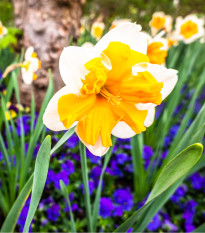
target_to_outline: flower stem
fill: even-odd
[[[81,166],[82,174],[84,189],[84,196],[85,200],[86,214],[88,229],[89,232],[93,232],[92,220],[91,211],[91,206],[89,190],[88,179],[88,175],[87,162],[86,153],[84,145],[80,142],[80,148]]]

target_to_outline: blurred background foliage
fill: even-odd
[[[115,18],[126,18],[130,19],[134,22],[138,22],[142,25],[144,30],[148,30],[148,24],[150,20],[153,13],[157,11],[162,11],[175,17],[180,15],[185,16],[191,13],[204,14],[205,12],[205,7],[204,0],[168,0],[114,0],[87,0],[83,7],[83,16],[87,16],[93,21],[99,17],[109,26]],[[0,0],[0,18],[3,23],[7,26],[12,26],[14,17],[12,4],[11,0]],[[176,2],[177,6],[174,5]]]
[[[0,20],[2,21],[3,25],[8,26],[6,27],[10,26],[13,26],[14,23],[13,22],[14,16],[12,4],[10,0],[0,0]]]

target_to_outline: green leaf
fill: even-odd
[[[184,150],[175,157],[164,167],[157,180],[151,192],[147,201],[148,202],[154,198],[162,193],[183,176],[195,165],[200,158],[203,151],[203,146],[200,144],[193,144]]]
[[[61,138],[52,149],[51,151],[51,155],[52,154],[62,145],[74,134],[74,127],[70,129],[61,137]]]
[[[85,200],[86,214],[88,230],[89,232],[93,232],[92,221],[91,210],[91,206],[89,190],[88,180],[88,176],[87,161],[85,147],[81,141],[80,144],[80,148],[81,166],[82,176],[83,180],[84,190],[84,196]]]
[[[71,220],[71,232],[76,232],[75,222],[74,219],[71,207],[71,204],[69,199],[69,195],[67,191],[66,187],[63,181],[61,179],[60,182],[60,187],[63,195],[66,200],[69,207],[69,211]]]
[[[193,144],[184,150],[180,153],[165,166],[155,184],[145,205],[137,211],[122,224],[113,232],[126,232],[132,225],[136,223],[136,222],[142,215],[149,214],[149,210],[148,212],[146,212],[149,208],[151,206],[156,203],[159,207],[158,200],[162,202],[168,198],[170,193],[174,192],[174,191],[178,186],[180,183],[173,188],[172,185],[174,184],[188,172],[189,172],[191,168],[195,165],[200,158],[203,150],[203,148],[201,144]],[[141,231],[142,228],[134,228],[135,231]],[[156,207],[152,210],[151,215],[152,215],[156,209]],[[170,189],[170,192],[164,192],[169,189]],[[149,223],[148,221],[147,224]]]
[[[13,205],[10,211],[5,220],[1,229],[1,232],[13,232],[15,228],[16,224],[17,221],[23,207],[23,206],[27,199],[31,191],[33,180],[33,175],[31,175],[31,176],[27,182],[16,200]]]
[[[205,232],[205,223],[204,223],[198,227],[193,231],[191,232]]]
[[[30,225],[33,218],[41,197],[45,184],[47,176],[49,164],[50,157],[51,143],[51,137],[47,136],[44,140],[41,146],[37,155],[34,172],[33,186],[32,191],[31,200],[29,210],[23,232],[28,232],[29,228]]]
[[[145,181],[145,173],[143,160],[142,156],[143,146],[143,135],[142,133],[137,135],[131,139],[131,144],[132,148],[131,150],[132,158],[134,173],[134,181],[135,195],[135,199],[138,200],[142,200],[145,195],[147,191],[147,185]]]
[[[24,172],[20,178],[20,190],[22,186],[23,187],[27,174],[27,171],[29,167],[32,160],[33,153],[37,142],[44,127],[42,118],[49,101],[51,98],[53,94],[54,85],[53,84],[53,78],[51,73],[49,70],[49,85],[43,102],[41,108],[36,125],[32,135],[29,142],[29,145],[27,154],[24,167]]]
[[[116,137],[115,139],[114,137],[112,141],[113,145],[108,151],[104,157],[106,157],[105,158],[102,170],[99,181],[98,187],[96,193],[93,209],[92,217],[93,231],[96,232],[97,223],[97,219],[99,214],[99,203],[101,195],[102,187],[102,183],[105,171],[110,160],[112,153],[113,147],[116,141]]]
[[[30,193],[32,187],[33,181],[33,173],[30,178],[24,186],[22,190],[16,200],[12,208],[7,216],[6,220],[5,220],[1,230],[3,232],[12,232],[14,229],[20,213],[27,198]],[[53,151],[49,154],[52,155],[63,143],[63,141],[67,140],[73,135],[70,133],[68,133],[69,131],[65,133],[56,145],[52,150]],[[0,134],[0,139],[1,139],[1,135]],[[65,136],[66,134],[66,138]],[[1,143],[1,140],[0,141]],[[60,142],[62,143],[59,143]],[[2,199],[1,200],[2,202]],[[5,207],[6,209],[6,206]]]

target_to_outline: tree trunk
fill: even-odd
[[[37,109],[39,110],[45,94],[48,84],[48,69],[50,68],[54,76],[54,80],[55,92],[61,88],[64,85],[60,76],[58,63],[61,52],[64,47],[68,46],[69,38],[73,37],[75,39],[79,36],[80,20],[82,12],[82,8],[83,0],[13,0],[15,19],[15,23],[17,27],[23,30],[23,36],[21,41],[20,39],[20,46],[26,48],[32,45],[41,62],[42,67],[37,73],[38,78],[33,83],[30,87],[22,82],[19,78],[19,85],[21,96],[21,103],[23,104],[30,105],[31,99],[31,89],[34,91]]]

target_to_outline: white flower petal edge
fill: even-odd
[[[178,71],[173,69],[168,69],[163,66],[154,64],[146,63],[140,63],[134,66],[133,65],[132,71],[135,76],[138,72],[140,72],[147,71],[151,73],[155,79],[159,82],[163,82],[163,87],[161,92],[162,96],[162,100],[164,100],[171,92],[175,86],[177,82],[178,78],[177,75]]]
[[[99,136],[95,145],[93,146],[88,144],[81,139],[77,131],[77,126],[75,129],[76,133],[81,141],[92,154],[96,156],[100,156],[100,157],[107,153],[107,152],[109,149],[109,147],[104,147],[102,144],[101,137]]]
[[[33,79],[33,69],[29,69],[28,71],[23,67],[22,69],[21,67],[22,77],[22,78],[25,84],[30,85],[32,83]]]
[[[140,32],[141,30],[141,26],[134,23],[122,23],[111,30],[104,36],[103,36],[95,46],[94,49],[100,53],[106,49],[110,42],[114,41],[117,42],[121,42],[130,46],[131,49],[141,53],[146,54],[147,50],[147,43],[146,38],[144,34]]]
[[[25,53],[25,60],[27,61],[31,60],[33,52],[34,52],[34,49],[31,45],[30,47],[28,47]]]
[[[123,121],[120,121],[120,123],[119,121],[113,129],[111,133],[113,135],[116,137],[124,139],[132,137],[137,134],[131,129],[131,128],[128,124]]]
[[[153,107],[149,107],[148,109],[148,113],[145,120],[144,125],[146,127],[147,127],[151,126],[154,121],[155,115],[155,108]]]
[[[70,85],[70,84],[74,85],[80,90],[83,84],[80,79],[84,79],[86,74],[88,74],[89,71],[86,69],[84,65],[89,61],[95,58],[100,56],[100,54],[96,52],[93,48],[78,47],[74,46],[71,46],[64,48],[60,56],[59,65],[60,73],[63,80],[66,85]]]
[[[136,134],[131,128],[128,124],[123,121],[121,121],[117,123],[117,124],[113,129],[111,134],[115,136],[116,137],[124,139],[129,138],[130,138],[136,135]],[[146,105],[145,109],[143,109],[143,105],[142,103],[142,108],[140,108],[140,104],[135,106],[140,110],[148,110],[148,113],[145,120],[144,125],[146,127],[148,127],[153,123],[155,115],[155,108],[153,104]]]
[[[60,119],[58,112],[58,101],[61,96],[66,95],[72,93],[76,94],[78,91],[75,86],[69,85],[70,86],[66,86],[61,89],[53,96],[48,105],[43,116],[43,122],[46,126],[48,128],[54,131],[68,130],[64,127],[64,126]],[[71,128],[77,124],[77,122],[76,122],[69,128]]]

